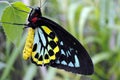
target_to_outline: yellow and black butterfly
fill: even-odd
[[[66,31],[59,25],[53,21],[42,16],[41,11],[39,7],[35,8],[32,8],[32,9],[29,15],[28,20],[29,23],[27,25],[28,30],[28,34],[25,45],[23,52],[23,57],[26,61],[30,56],[32,61],[32,62],[36,64],[37,65],[41,65],[39,66],[45,65],[43,66],[49,65],[53,67],[59,68],[68,71],[75,73],[81,74],[88,75],[92,74],[94,70],[93,68],[93,64],[90,57],[89,56],[87,52],[83,46],[79,43],[79,41],[74,38],[71,34]]]
[[[28,20],[28,24],[11,23],[7,22],[3,22],[3,23],[17,25],[23,25],[28,26],[25,28],[28,28],[28,34],[25,45],[23,52],[23,58],[26,60],[30,58],[31,58],[31,61],[37,65],[41,66],[45,66],[50,65],[50,66],[66,70],[74,73],[88,75],[92,74],[94,71],[93,65],[92,61],[84,47],[80,44],[78,40],[74,38],[71,34],[66,31],[58,24],[53,21],[42,16],[41,10],[40,7],[36,7],[38,8],[31,8],[31,12],[29,14]],[[21,11],[23,10],[21,10],[17,9],[17,10]],[[27,12],[25,11],[23,11],[23,12]],[[13,6],[12,7],[13,9]]]

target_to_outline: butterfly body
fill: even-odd
[[[93,73],[93,64],[90,57],[89,56],[87,52],[84,48],[79,42],[79,41],[74,38],[71,34],[66,31],[59,25],[51,20],[44,17],[42,17],[41,11],[39,7],[38,8],[32,9],[29,15],[28,19],[29,23],[28,24],[28,28],[32,29],[31,33],[30,30],[28,36],[32,37],[31,38],[31,40],[29,37],[27,38],[25,47],[23,51],[23,57],[25,60],[31,57],[32,62],[36,64],[41,66],[42,65],[50,65],[50,66],[62,69],[76,73],[80,74],[89,75]],[[32,52],[31,50],[32,48]],[[33,35],[35,36],[32,36]]]

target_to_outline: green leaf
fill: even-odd
[[[3,11],[8,5],[9,7],[9,3],[6,1],[0,1],[0,18],[1,18]]]
[[[17,45],[18,45],[19,42],[21,38],[21,36],[23,29],[24,26],[22,25],[17,25],[4,23],[5,22],[12,23],[25,24],[26,22],[25,23],[28,14],[30,10],[30,8],[29,8],[21,2],[13,2],[15,3],[11,3],[11,5],[7,7],[6,8],[3,13],[1,21],[3,22],[3,27],[5,33],[8,40],[12,42]]]

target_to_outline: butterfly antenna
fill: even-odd
[[[41,0],[40,1],[40,9],[41,7]]]

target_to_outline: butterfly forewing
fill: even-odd
[[[51,64],[51,66],[67,70],[68,71],[70,71],[74,73],[85,74],[85,75],[90,74],[94,73],[93,72],[93,64],[90,57],[89,56],[87,52],[84,48],[79,42],[78,40],[77,40],[70,34],[66,31],[60,26],[56,23],[50,20],[43,17],[42,16],[42,20],[41,23],[44,24],[53,30],[54,30],[54,31],[57,36],[59,40],[60,54],[61,55],[57,58],[56,58],[55,62]]]

